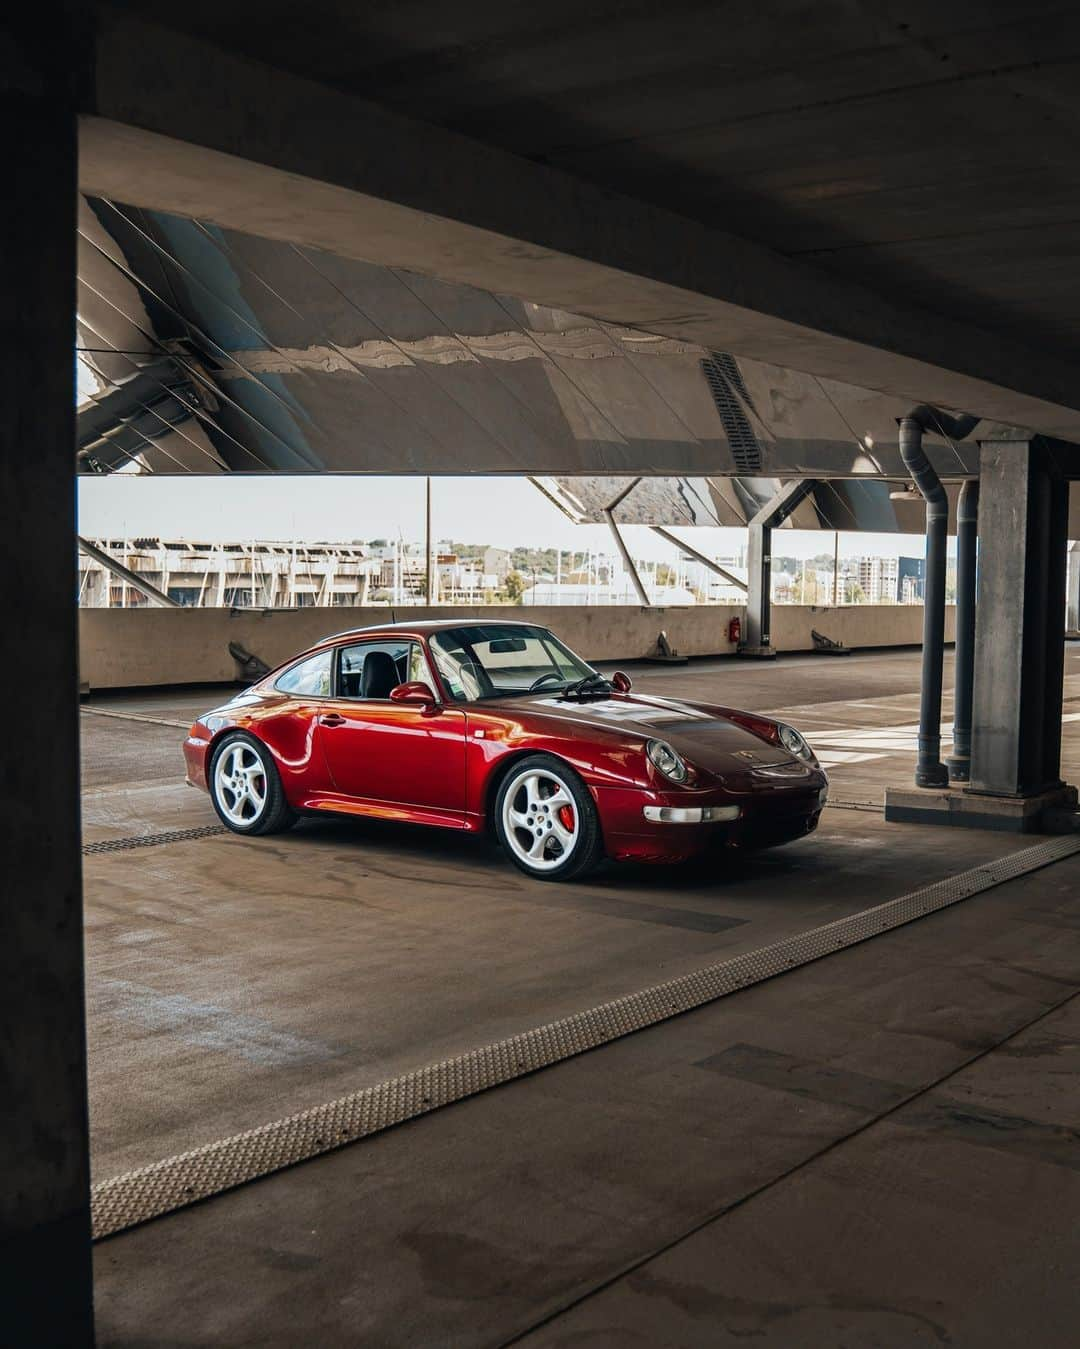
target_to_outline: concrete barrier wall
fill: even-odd
[[[387,607],[255,611],[208,609],[86,609],[79,611],[81,678],[96,689],[230,681],[239,673],[227,645],[234,640],[273,667],[333,632],[390,621]],[[572,648],[590,660],[632,660],[655,652],[658,633],[664,629],[671,644],[684,656],[734,654],[727,635],[730,618],[744,614],[741,605],[642,609],[636,606],[558,607],[490,606],[477,611],[464,608],[411,608],[398,611],[403,620],[427,617],[529,620],[551,628]],[[837,608],[773,606],[772,641],[779,651],[811,650],[813,628],[852,647],[913,645],[921,642],[922,606],[863,606]],[[951,605],[946,612],[947,639],[953,639],[955,613]]]

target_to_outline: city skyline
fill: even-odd
[[[366,477],[230,476],[191,478],[118,474],[103,478],[81,477],[78,484],[79,532],[98,537],[156,536],[212,542],[240,538],[304,542],[399,538],[405,541],[423,540],[425,529],[425,479],[421,477]],[[578,551],[611,547],[611,535],[605,525],[575,525],[523,477],[471,477],[432,478],[432,537],[495,547],[557,547]],[[840,533],[839,556],[922,557],[925,547],[923,535]],[[774,551],[787,556],[809,558],[834,551],[832,531],[778,530]],[[683,535],[695,548],[713,556],[730,555],[745,543],[745,528],[684,528]],[[677,550],[644,526],[620,525],[634,556],[669,562]]]

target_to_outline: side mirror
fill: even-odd
[[[397,685],[391,690],[389,696],[390,700],[397,703],[424,708],[432,712],[436,706],[436,700],[434,692],[426,682],[420,681],[411,681]]]
[[[629,692],[632,686],[632,680],[624,671],[617,671],[612,674],[611,680],[612,684],[617,691],[624,694]]]

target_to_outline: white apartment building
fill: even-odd
[[[894,557],[881,557],[875,556],[855,559],[856,576],[867,603],[878,604],[897,603],[898,593],[898,559]]]

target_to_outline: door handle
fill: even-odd
[[[346,724],[346,718],[340,714],[334,713],[319,716],[319,721],[321,725],[329,727],[336,727]]]

